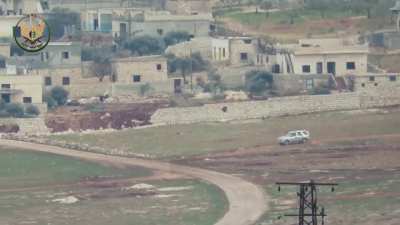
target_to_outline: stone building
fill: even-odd
[[[81,44],[78,42],[50,42],[46,48],[36,55],[36,60],[39,61],[39,67],[66,67],[80,65],[81,63]]]
[[[39,105],[43,103],[43,87],[42,80],[40,76],[28,76],[4,75],[0,75],[0,81],[1,87],[0,92],[2,101],[9,103],[18,103],[31,104],[35,104]]]
[[[112,96],[139,94],[140,88],[144,85],[150,85],[153,93],[161,93],[172,94],[181,92],[183,83],[181,78],[169,78],[168,76],[167,59],[162,56],[146,56],[142,57],[134,57],[114,59],[112,62],[113,66],[115,83],[113,85]]]
[[[353,90],[358,93],[369,94],[378,94],[383,92],[391,94],[386,97],[393,96],[397,96],[400,91],[400,74],[376,74],[368,73],[366,74],[362,74],[358,76],[355,76],[352,78],[353,82]]]
[[[259,40],[255,38],[249,37],[218,37],[212,39],[211,49],[212,53],[212,60],[215,62],[224,62],[229,64],[233,66],[254,65],[257,63],[257,59],[259,52]]]
[[[346,43],[346,41],[341,39],[308,39],[304,40],[300,40],[298,44],[291,47],[289,49],[292,53],[290,62],[293,64],[294,73],[299,74],[321,74],[325,73],[337,76],[352,75],[363,74],[367,73],[367,69],[368,67],[367,62],[369,50],[367,45],[361,45],[354,43]]]

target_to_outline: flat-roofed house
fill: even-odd
[[[43,84],[41,76],[28,76],[6,75],[0,75],[0,92],[2,101],[8,103],[36,104],[43,104]]]
[[[331,74],[337,76],[354,75],[367,73],[368,66],[367,62],[369,50],[367,45],[362,45],[353,43],[349,43],[341,39],[309,39],[305,40],[300,40],[299,43],[291,48],[293,56],[293,65],[294,73],[299,74]]]

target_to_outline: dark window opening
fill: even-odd
[[[374,80],[375,82],[375,77],[374,76],[370,76],[369,79],[369,81],[373,82]]]
[[[0,68],[6,68],[6,61],[4,59],[0,59]]]
[[[70,78],[68,77],[63,77],[62,80],[62,85],[70,85]]]
[[[240,53],[240,59],[243,61],[247,61],[248,59],[248,54],[246,53]]]
[[[397,76],[393,75],[391,76],[389,76],[389,80],[392,82],[396,81],[397,80]]]
[[[317,74],[322,74],[323,72],[323,63],[322,62],[318,62],[317,65]]]
[[[163,35],[164,32],[163,29],[157,29],[157,33],[160,35]]]
[[[356,68],[355,62],[347,62],[346,65],[347,70],[355,70]]]
[[[32,97],[23,97],[23,103],[27,103],[28,104],[32,103]]]
[[[251,44],[252,40],[250,39],[245,39],[244,42],[246,44]]]
[[[310,65],[303,65],[302,68],[303,73],[310,73],[311,71],[311,69]]]
[[[210,26],[210,31],[214,32],[216,30],[216,26],[212,24]]]
[[[4,89],[10,89],[11,87],[11,85],[9,84],[1,84],[1,88]]]
[[[365,87],[365,83],[363,83],[362,82],[361,87]]]
[[[62,58],[65,59],[69,59],[69,52],[62,52]]]
[[[376,83],[373,85],[377,87],[378,85],[378,83]]]
[[[139,75],[133,75],[133,82],[136,83],[141,82],[141,76]]]
[[[275,64],[272,68],[272,73],[280,73],[280,65],[279,64]]]
[[[158,71],[162,70],[162,65],[161,64],[157,64],[157,69]]]
[[[45,85],[47,86],[51,86],[52,85],[52,81],[51,77],[45,77]]]

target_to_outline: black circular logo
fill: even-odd
[[[28,52],[36,52],[40,51],[45,48],[48,44],[50,40],[50,30],[48,24],[42,16],[34,14],[30,14],[20,19],[14,28],[13,34],[17,45],[24,50]]]

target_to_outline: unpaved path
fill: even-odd
[[[156,161],[105,155],[87,152],[77,151],[59,147],[9,140],[0,140],[0,145],[2,145],[29,150],[73,157],[88,160],[107,163],[117,163],[135,166],[140,166],[151,169],[174,173],[200,179],[207,181],[217,186],[224,191],[229,203],[229,208],[226,214],[215,225],[253,225],[263,214],[267,209],[267,197],[264,191],[256,185],[237,177],[203,169],[195,168]]]

